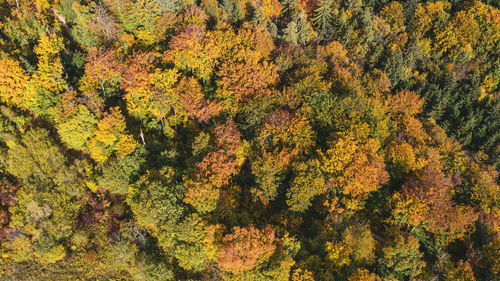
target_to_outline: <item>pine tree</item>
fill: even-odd
[[[332,0],[322,0],[318,7],[314,11],[314,16],[312,20],[316,28],[319,32],[319,33],[323,35],[327,33],[332,26],[333,19]]]

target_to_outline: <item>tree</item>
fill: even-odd
[[[57,173],[62,172],[66,164],[66,160],[61,150],[53,141],[49,136],[49,132],[44,129],[31,129],[19,139],[12,137],[5,139],[8,149],[5,162],[6,171],[13,175],[21,180],[27,180],[31,177],[35,177],[43,183],[49,183],[55,180]]]
[[[391,27],[392,31],[398,33],[404,31],[404,23],[403,8],[402,4],[396,1],[392,1],[384,7],[380,13],[381,16],[385,21],[391,25]]]
[[[352,197],[356,199],[362,199],[369,193],[378,189],[390,179],[385,168],[385,164],[377,152],[380,145],[378,141],[374,139],[369,139],[365,144],[356,144],[351,137],[346,136],[338,138],[325,153],[321,153],[322,170],[326,173],[327,177],[331,182],[332,187],[340,191],[343,195]]]
[[[95,127],[98,122],[95,116],[89,111],[85,105],[81,104],[77,104],[76,98],[74,92],[63,93],[61,100],[56,106],[55,111],[56,127],[61,138],[61,140],[67,147],[72,149],[83,150],[87,142],[93,135]]]
[[[320,166],[319,161],[310,160],[310,162],[297,164],[295,169],[297,174],[294,178],[287,193],[288,200],[287,201],[290,210],[298,212],[304,212],[312,205],[312,200],[315,196],[323,194],[327,191],[325,179],[319,167]]]
[[[206,268],[207,264],[215,260],[217,256],[216,247],[214,243],[215,235],[219,235],[216,233],[221,231],[220,226],[207,226],[205,222],[195,214],[187,217],[179,226],[175,233],[180,243],[176,246],[175,255],[181,267],[190,272],[198,272]]]
[[[187,121],[187,113],[182,104],[179,96],[174,86],[177,82],[179,75],[176,69],[172,69],[160,70],[153,67],[155,59],[155,55],[147,52],[142,54],[137,54],[131,59],[126,67],[126,72],[121,83],[121,88],[125,90],[124,98],[127,102],[127,108],[131,115],[140,119],[148,119],[152,118],[161,119],[163,126],[168,128],[177,126]],[[163,120],[167,121],[164,124]]]
[[[148,171],[135,182],[129,186],[126,200],[133,213],[138,225],[144,228],[160,240],[159,245],[167,252],[172,251],[177,243],[175,238],[176,226],[184,215],[185,209],[181,201],[183,196],[184,187],[175,180],[175,171],[170,167],[165,167],[160,170],[156,170]]]
[[[59,54],[63,47],[62,42],[62,38],[56,34],[49,35],[47,34],[41,34],[38,44],[34,50],[38,59],[37,68],[26,87],[25,93],[21,101],[22,106],[30,110],[37,115],[52,115],[50,108],[56,104],[60,97],[60,93],[67,88],[66,83],[63,78],[63,68]]]
[[[393,216],[396,223],[411,226],[418,226],[425,221],[427,229],[435,233],[444,234],[448,236],[443,242],[445,244],[450,240],[452,240],[463,235],[476,219],[476,215],[470,207],[457,205],[452,199],[453,191],[448,181],[440,171],[428,166],[408,179],[402,188],[402,194],[396,193],[394,197],[395,208],[393,210]]]
[[[324,34],[328,32],[332,25],[333,18],[332,1],[330,0],[322,0],[314,11],[314,15],[313,20],[315,27],[319,30],[320,34]]]
[[[294,281],[314,281],[314,279],[312,273],[309,271],[307,270],[297,269],[293,271],[292,278],[291,280]]]
[[[374,263],[375,259],[375,249],[376,243],[371,233],[371,231],[367,226],[361,225],[350,225],[342,234],[341,241],[331,242],[326,242],[326,251],[328,259],[331,263],[335,271],[339,272],[344,267],[350,264],[363,265],[369,265]]]
[[[218,116],[222,108],[222,107],[219,103],[215,102],[205,99],[200,85],[197,80],[191,77],[192,78],[183,78],[179,83],[176,89],[177,94],[179,97],[184,107],[190,116],[195,119],[199,122],[204,123],[208,122],[212,118]]]
[[[110,108],[110,113],[105,113],[103,119],[99,120],[94,136],[90,140],[88,146],[91,157],[99,163],[105,163],[113,153],[115,153],[120,156],[125,156],[133,152],[136,148],[137,144],[131,136],[125,132],[126,126],[124,118],[118,107]]]
[[[281,144],[292,148],[300,152],[308,152],[315,144],[315,133],[312,129],[310,122],[306,116],[302,116],[298,114],[292,117],[289,112],[277,110],[270,114],[261,128],[258,140],[262,143],[269,141],[271,146]],[[272,139],[272,134],[276,135]]]
[[[237,173],[248,155],[248,142],[241,142],[241,134],[233,121],[229,119],[226,124],[217,126],[214,131],[217,142],[216,146],[218,150],[207,153],[203,159],[194,166],[192,177],[185,179],[187,188],[184,201],[185,202],[195,207],[198,212],[204,213],[213,211],[216,207],[217,201],[220,195],[219,189],[229,184],[231,177]]]
[[[285,173],[289,167],[293,159],[297,157],[297,153],[289,149],[284,149],[280,151],[264,152],[259,158],[252,160],[252,173],[256,178],[257,185],[251,191],[255,199],[260,200],[265,205],[276,198],[277,194],[278,188],[284,179]]]
[[[254,64],[234,62],[229,61],[222,64],[220,69],[217,73],[219,80],[219,87],[217,93],[217,97],[220,101],[224,109],[231,114],[234,115],[241,106],[242,103],[247,102],[256,97],[271,95],[272,92],[269,88],[274,85],[277,81],[278,76],[276,71],[276,67],[271,63],[264,62],[263,64],[254,65]]]
[[[189,25],[180,33],[171,40],[169,44],[169,48],[163,55],[164,60],[168,62],[172,62],[176,68],[182,71],[190,71],[198,78],[206,80],[210,77],[213,71],[220,51],[217,45],[211,43],[204,30],[197,26]]]
[[[245,228],[235,227],[232,229],[232,233],[224,236],[222,244],[219,250],[217,261],[220,268],[224,271],[235,273],[242,271],[247,271],[252,269],[258,264],[266,262],[274,252],[276,249],[275,232],[268,228],[261,230],[251,226]]]
[[[368,270],[364,268],[358,268],[353,274],[349,276],[348,281],[377,281],[381,279],[376,275],[377,274],[372,273]]]
[[[80,81],[80,86],[79,88],[84,94],[93,92],[97,92],[105,98],[109,98],[118,95],[118,86],[124,72],[123,67],[118,62],[118,58],[116,53],[110,50],[96,49],[91,49],[87,57],[87,61],[85,65],[85,71],[84,75]]]
[[[0,60],[0,96],[3,101],[9,104],[15,105],[19,105],[22,98],[24,88],[27,83],[29,78],[25,71],[20,65],[18,61],[10,58]]]
[[[382,254],[379,262],[382,267],[381,272],[384,276],[392,276],[399,279],[408,278],[414,278],[421,274],[426,264],[422,259],[423,255],[419,250],[419,244],[415,237],[408,235],[404,236],[399,234],[386,246],[382,248]]]

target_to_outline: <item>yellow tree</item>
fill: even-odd
[[[137,143],[132,136],[126,133],[126,128],[125,119],[118,107],[110,108],[110,113],[105,113],[103,119],[99,120],[94,136],[90,140],[88,144],[88,148],[90,152],[90,156],[96,161],[100,163],[106,162],[113,153],[115,153],[120,156],[125,156],[133,152],[137,146]]]
[[[318,160],[313,159],[305,163],[300,163],[295,165],[294,170],[296,171],[296,175],[293,180],[287,193],[287,204],[290,210],[298,212],[302,212],[308,209],[312,204],[311,200],[316,196],[326,192],[326,182],[324,177],[320,168],[320,164]]]
[[[378,189],[389,180],[389,176],[385,168],[385,164],[377,152],[380,148],[379,142],[375,139],[368,139],[366,143],[358,144],[349,136],[341,136],[331,144],[330,148],[324,153],[320,152],[322,166],[322,170],[327,174],[327,179],[331,182],[331,186],[339,191],[345,196],[354,200],[349,203],[345,208],[356,210],[360,201],[364,199],[367,194]],[[333,204],[331,207],[332,211],[336,208]]]
[[[18,61],[10,58],[0,59],[0,99],[8,104],[19,105],[20,102],[23,96],[25,87],[29,77],[21,66],[20,66]]]
[[[36,72],[32,76],[28,84],[21,102],[24,107],[39,115],[51,115],[54,113],[49,110],[60,98],[60,92],[66,88],[66,84],[63,78],[63,69],[59,53],[63,49],[62,38],[56,34],[49,35],[44,33],[40,37],[38,44],[34,50],[37,55],[38,61]]]
[[[76,93],[72,92],[67,92],[62,95],[60,102],[55,106],[55,115],[56,127],[63,143],[69,148],[73,149],[82,150],[90,137],[92,137],[97,123],[97,119],[88,109],[85,105],[79,103],[76,99]]]
[[[176,69],[159,70],[154,68],[155,55],[151,53],[141,53],[134,56],[126,65],[124,74],[120,86],[125,92],[124,98],[127,102],[127,108],[129,113],[136,118],[149,118],[166,119],[170,125],[174,126],[186,121],[187,115],[184,109],[174,86],[177,82],[179,75]]]
[[[475,58],[474,50],[480,35],[479,25],[478,22],[464,11],[461,11],[454,15],[450,22],[446,26],[443,31],[438,33],[436,39],[436,47],[441,54],[447,54],[454,60],[460,59],[461,56],[466,59]]]
[[[190,71],[198,78],[206,80],[210,77],[216,64],[216,60],[219,55],[219,49],[214,42],[206,38],[206,31],[198,26],[194,25],[188,25],[184,30],[173,38],[172,39],[169,44],[169,49],[162,55],[165,61],[174,64],[176,68],[182,71]]]

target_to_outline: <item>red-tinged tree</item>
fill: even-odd
[[[299,1],[301,6],[304,10],[310,19],[313,15],[315,10],[317,9],[319,5],[319,1],[317,0],[301,0]]]
[[[86,92],[98,91],[102,96],[107,97],[112,96],[117,94],[118,86],[124,72],[122,65],[118,61],[118,57],[113,50],[95,49],[89,50],[89,52],[85,66],[85,71],[84,75],[80,81],[80,90],[85,93]]]
[[[14,185],[8,180],[4,178],[0,184],[0,241],[7,239],[8,230],[9,230],[8,226],[10,219],[11,214],[8,210],[9,207],[13,206],[16,200],[16,192],[18,188]]]
[[[406,182],[403,184],[401,193],[396,193],[393,198],[395,206],[393,209],[393,218],[395,223],[411,226],[418,226],[422,225],[431,232],[445,235],[440,242],[446,244],[452,240],[460,237],[473,226],[473,222],[477,219],[477,214],[468,206],[457,205],[453,200],[454,190],[450,180],[444,176],[442,172],[430,166],[426,166],[423,170],[407,178]]]
[[[422,112],[425,101],[419,96],[415,93],[411,91],[400,91],[393,95],[390,95],[387,99],[387,105],[390,107],[391,111],[397,114],[401,114],[413,116]]]
[[[241,103],[247,102],[255,97],[264,96],[269,96],[272,92],[270,87],[274,85],[278,79],[277,69],[274,64],[265,62],[257,65],[252,64],[229,61],[222,64],[217,74],[219,78],[218,83],[219,88],[216,93],[217,99],[221,101],[222,105],[226,111],[232,114],[235,114],[241,106]]]
[[[249,27],[242,28],[234,38],[234,42],[232,43],[230,51],[223,59],[245,62],[251,64],[256,65],[260,62],[267,61],[270,59],[272,53],[275,48],[274,40],[268,30],[262,25],[253,25]]]
[[[203,213],[212,211],[215,209],[217,201],[220,195],[220,188],[228,185],[232,177],[238,172],[246,157],[248,146],[247,142],[241,142],[241,134],[236,125],[232,120],[228,120],[226,124],[217,126],[214,130],[217,150],[210,152],[198,163],[194,167],[192,171],[192,178],[186,180],[187,186],[184,202],[190,204],[195,207],[198,211]]]
[[[199,122],[204,123],[208,122],[212,118],[218,116],[222,108],[220,104],[216,102],[205,99],[202,90],[201,86],[195,78],[185,78],[184,76],[181,80],[175,90],[188,114]]]
[[[307,118],[299,115],[294,116],[290,111],[278,109],[272,112],[266,119],[259,129],[259,133],[256,140],[261,153],[252,162],[252,172],[256,177],[257,186],[252,189],[253,196],[263,203],[267,204],[276,197],[278,188],[282,181],[284,174],[293,162],[301,153],[305,153],[314,146],[315,140],[315,134]],[[313,180],[312,178],[302,178],[297,180],[297,184],[289,196],[293,197],[296,195],[304,181]],[[311,194],[311,197],[322,191],[324,187],[318,186],[316,191]],[[296,206],[301,212],[305,207],[307,202],[300,202],[301,207]],[[290,204],[295,205],[297,203],[297,198],[291,199]]]

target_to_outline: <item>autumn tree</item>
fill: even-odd
[[[119,108],[115,107],[116,108],[111,108],[109,113],[105,113],[103,118],[97,124],[97,129],[94,135],[90,140],[88,144],[88,148],[93,159],[100,163],[104,163],[114,153],[119,156],[126,156],[135,150],[137,144],[133,137],[125,132],[126,126],[123,115],[121,113]]]
[[[385,168],[385,164],[377,152],[381,146],[376,139],[369,139],[365,144],[356,144],[351,137],[345,136],[337,139],[325,153],[321,153],[322,170],[326,173],[326,178],[331,182],[331,186],[337,190],[347,198],[345,210],[357,210],[359,204],[368,193],[378,190],[384,184],[389,180],[389,176]],[[333,212],[336,208],[334,203],[330,207]],[[343,211],[343,207],[336,211]]]
[[[311,206],[311,202],[314,197],[322,194],[327,191],[326,185],[326,181],[319,166],[320,166],[319,161],[310,160],[310,162],[297,164],[295,169],[297,173],[287,193],[288,198],[287,202],[289,209],[293,211],[302,212],[306,210]]]
[[[56,34],[41,34],[38,44],[34,50],[38,58],[37,69],[26,86],[27,87],[21,101],[22,106],[30,110],[38,115],[52,115],[51,108],[60,98],[60,94],[67,86],[63,76],[63,68],[59,54],[62,49],[62,37]]]
[[[6,58],[1,60],[0,61],[0,93],[2,101],[7,102],[5,103],[16,105],[20,105],[20,102],[23,96],[23,91],[26,84],[29,78],[24,69],[20,65],[18,61],[10,58]]]
[[[92,92],[97,92],[101,97],[108,98],[118,95],[118,85],[121,80],[124,69],[119,63],[117,54],[111,50],[96,49],[92,49],[87,57],[87,61],[85,65],[85,70],[84,75],[80,81],[80,91],[82,91],[84,95],[91,95]]]
[[[176,89],[177,94],[185,109],[191,118],[195,119],[199,122],[204,123],[208,122],[212,118],[218,116],[223,107],[220,104],[216,102],[208,100],[204,97],[200,84],[193,78],[183,78],[179,83]]]
[[[236,125],[232,120],[228,120],[226,124],[217,126],[214,133],[216,138],[217,144],[216,143],[217,150],[207,153],[203,159],[193,167],[193,174],[191,178],[186,179],[187,190],[185,195],[184,202],[193,205],[198,212],[204,213],[213,211],[216,207],[220,194],[220,188],[229,184],[231,177],[237,173],[247,156],[248,150],[248,143],[241,140],[241,134]]]
[[[96,117],[89,111],[85,105],[78,103],[75,92],[67,92],[62,95],[60,102],[56,105],[55,112],[56,126],[62,142],[69,148],[79,150],[83,150],[87,142],[93,135],[97,121]]]
[[[448,179],[438,170],[428,166],[421,171],[409,178],[402,188],[402,193],[394,193],[394,204],[393,215],[394,221],[398,224],[413,226],[418,226],[425,222],[426,228],[435,233],[446,234],[452,239],[462,236],[472,224],[477,217],[470,207],[457,205],[452,199],[453,191]],[[444,243],[448,242],[445,239]]]
[[[382,267],[381,272],[385,276],[392,276],[399,279],[406,278],[414,278],[421,274],[422,270],[425,266],[425,263],[422,259],[423,255],[419,250],[419,244],[415,237],[408,235],[403,235],[399,234],[388,245],[382,248],[382,254],[379,261]]]
[[[222,65],[217,74],[219,78],[219,88],[217,92],[217,97],[220,101],[224,109],[231,114],[235,114],[237,109],[241,107],[241,104],[247,102],[256,97],[271,95],[270,85],[272,86],[276,83],[278,78],[275,66],[273,64],[265,62],[261,65],[257,65],[245,63],[232,62],[228,61]]]

